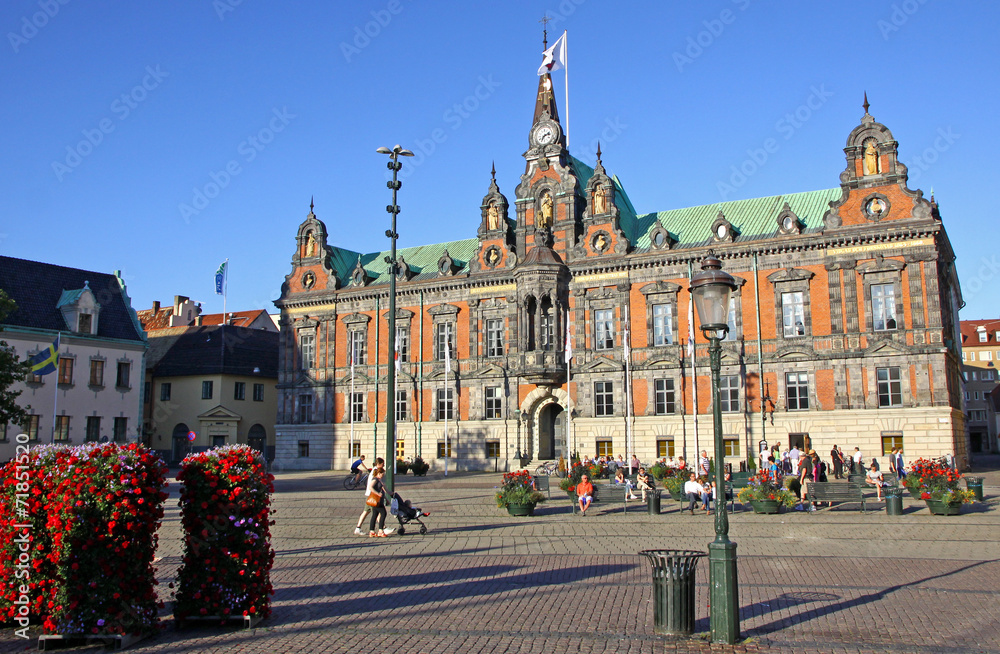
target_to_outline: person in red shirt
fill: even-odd
[[[588,475],[585,474],[581,476],[581,480],[576,486],[577,495],[581,511],[581,515],[585,515],[587,508],[589,508],[592,502],[593,489],[593,485],[590,483]]]

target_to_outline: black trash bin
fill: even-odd
[[[661,492],[659,489],[646,490],[647,496],[647,507],[649,515],[659,515],[661,508],[660,496]]]
[[[968,490],[972,491],[977,502],[982,502],[984,498],[983,489],[983,477],[965,477]]]
[[[903,515],[902,495],[903,497],[904,487],[893,487],[883,489],[886,503],[886,509],[887,515]]]
[[[698,559],[705,557],[705,552],[682,550],[644,550],[639,553],[649,559],[652,566],[654,607],[654,631],[659,634],[670,635],[689,635],[693,633],[695,625],[695,576]]]

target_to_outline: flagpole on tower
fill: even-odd
[[[543,63],[537,74],[542,75],[562,68],[565,73],[564,81],[565,99],[565,127],[564,131],[567,151],[569,148],[569,105],[568,82],[568,60],[567,43],[568,39],[566,29],[554,43],[551,49],[547,45],[547,23],[553,19],[545,15],[540,21],[543,25]]]

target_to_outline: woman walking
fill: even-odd
[[[387,492],[382,480],[385,473],[384,469],[377,469],[372,473],[367,496],[371,496],[373,493],[379,495],[379,500],[377,505],[372,507],[372,512],[370,523],[369,537],[388,537],[394,530],[385,530],[384,525],[386,517],[386,510],[385,505],[387,500],[386,496]]]

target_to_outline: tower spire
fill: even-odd
[[[493,180],[495,181],[495,172],[496,174],[495,167],[495,160],[492,164],[491,171],[491,175]]]
[[[869,107],[870,105],[867,98],[867,94],[865,90],[864,94],[864,98],[863,107],[865,111],[865,115],[869,113]]]
[[[314,205],[314,196],[311,196],[310,205],[310,211],[311,215],[313,213]]]
[[[553,20],[548,16],[543,14],[543,18],[538,21],[543,24],[543,51],[548,48],[547,41],[547,23]]]

